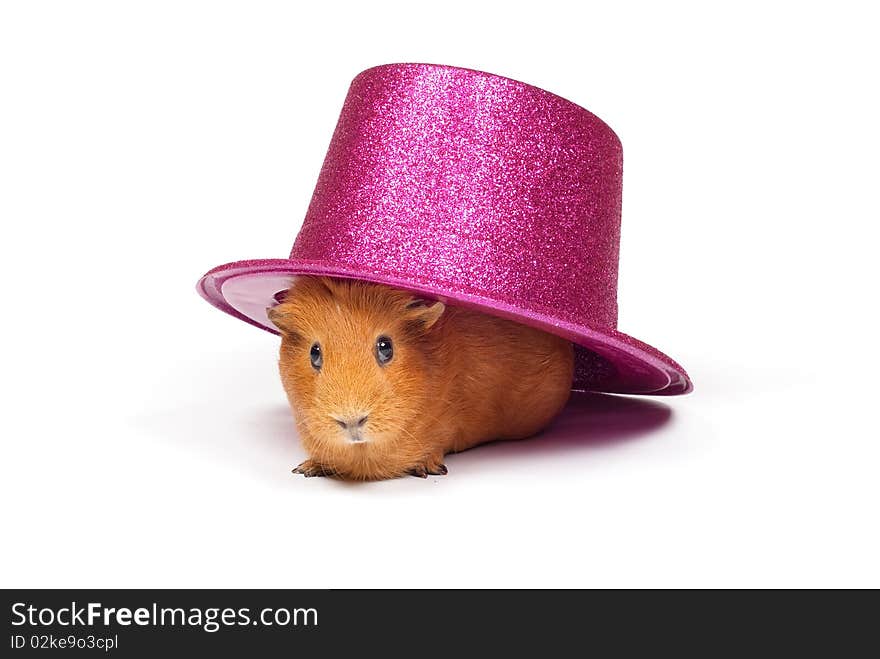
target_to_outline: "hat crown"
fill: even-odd
[[[577,320],[614,328],[617,321],[617,276],[621,201],[622,149],[616,134],[596,116],[563,98],[524,83],[477,71],[437,65],[402,64],[381,66],[362,72],[352,82],[302,227],[291,252],[290,259],[364,271],[386,279],[430,283],[476,297],[490,297],[512,306],[523,305],[550,311],[563,320]]]

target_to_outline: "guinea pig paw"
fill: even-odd
[[[322,465],[311,459],[308,459],[300,464],[292,470],[292,473],[297,474],[301,474],[307,478],[312,477],[322,477],[332,475],[332,472],[324,468]]]
[[[420,465],[410,470],[408,473],[413,476],[423,478],[427,478],[428,475],[446,475],[448,471],[447,467],[443,464],[439,462],[430,462],[424,465]]]

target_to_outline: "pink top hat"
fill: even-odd
[[[222,311],[271,332],[276,332],[266,315],[295,275],[330,275],[387,284],[524,323],[564,337],[577,344],[574,389],[637,394],[676,395],[693,389],[685,370],[661,352],[617,330],[617,281],[621,199],[622,151],[619,139],[605,123],[583,108],[547,91],[510,79],[468,69],[426,64],[392,64],[365,70],[352,81],[305,219],[288,258],[238,261],[211,269],[198,283],[199,294]]]

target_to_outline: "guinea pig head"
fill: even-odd
[[[397,289],[358,281],[320,277],[297,277],[281,303],[268,311],[269,318],[282,334],[279,366],[282,379],[304,447],[312,458],[330,470],[356,478],[397,472],[418,459],[425,450],[415,431],[422,423],[431,389],[430,383],[432,330],[446,307],[440,302],[427,302]]]

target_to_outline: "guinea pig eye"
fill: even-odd
[[[377,339],[376,346],[376,358],[379,364],[382,365],[386,364],[393,358],[393,348],[391,339],[384,336],[382,336]]]
[[[320,370],[323,361],[323,357],[321,349],[319,343],[314,343],[311,347],[309,355],[312,367],[316,370]]]

